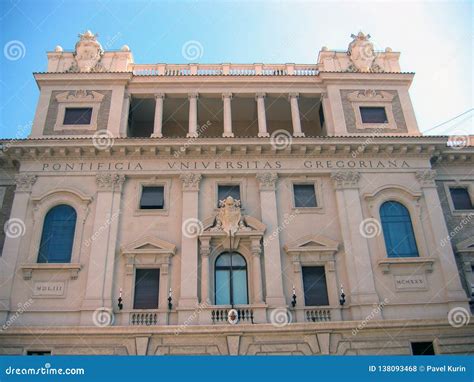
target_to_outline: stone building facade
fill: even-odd
[[[29,139],[3,142],[1,188],[4,196],[0,218],[4,228],[0,297],[0,351],[6,354],[415,354],[421,353],[466,354],[474,351],[474,328],[469,310],[470,286],[474,261],[471,212],[451,208],[450,183],[466,188],[474,201],[472,169],[474,149],[466,136],[461,144],[450,145],[447,138],[420,135],[408,90],[415,74],[400,71],[398,51],[375,52],[369,36],[358,33],[345,51],[321,50],[317,64],[225,64],[207,65],[135,64],[128,45],[117,51],[104,51],[93,33],[81,34],[73,52],[58,47],[48,54],[48,71],[34,74],[41,93]],[[464,191],[454,191],[462,204]]]

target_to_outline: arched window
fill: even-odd
[[[380,208],[380,214],[384,238],[386,246],[388,257],[415,257],[419,256],[412,224],[409,212],[405,206],[395,201],[387,201],[382,204]]]
[[[245,259],[239,253],[223,253],[216,259],[215,268],[215,301],[216,305],[229,305],[248,304],[247,275],[247,267]]]
[[[58,205],[49,210],[45,217],[44,222],[38,258],[38,263],[66,263],[70,262],[74,238],[77,215],[75,209],[68,205]]]

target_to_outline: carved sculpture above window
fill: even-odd
[[[225,200],[219,201],[220,208],[218,213],[215,219],[215,224],[210,230],[211,232],[222,231],[227,233],[231,236],[234,236],[237,231],[251,231],[252,229],[245,223],[245,219],[242,217],[241,212],[240,201],[232,198],[232,196],[228,196]]]

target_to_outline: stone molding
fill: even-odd
[[[335,188],[338,189],[355,188],[359,188],[358,183],[360,179],[360,173],[355,171],[336,171],[331,174],[331,178],[334,182]]]
[[[16,190],[16,192],[31,192],[33,186],[36,182],[37,178],[37,176],[32,174],[28,174],[22,173],[24,174],[19,174],[15,176]]]
[[[421,186],[422,187],[436,187],[435,181],[436,175],[437,175],[436,170],[424,170],[420,171],[417,171],[415,174],[416,179],[417,179]]]
[[[197,173],[184,173],[180,175],[181,182],[182,180],[183,191],[199,191],[199,187],[201,179],[202,179],[202,175]]]
[[[269,172],[265,173],[261,173],[256,175],[257,180],[259,183],[259,187],[260,191],[275,191],[276,187],[276,183],[278,178],[278,174],[276,173],[272,173]]]
[[[114,191],[118,190],[120,191],[126,178],[125,175],[117,174],[113,174],[108,173],[104,174],[96,174],[96,183],[98,187],[99,191]]]

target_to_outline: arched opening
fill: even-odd
[[[218,256],[215,263],[215,305],[241,305],[248,304],[247,264],[243,256],[234,252],[225,252]]]

